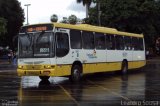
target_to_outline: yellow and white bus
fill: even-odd
[[[118,31],[117,29],[94,26],[85,24],[74,25],[59,23],[49,23],[47,24],[39,24],[26,26],[22,27],[19,34],[18,43],[18,66],[17,71],[19,76],[39,76],[43,80],[49,79],[50,76],[68,76],[73,81],[79,81],[82,75],[84,74],[100,72],[117,71],[121,69],[122,73],[126,73],[128,69],[133,69],[142,67],[146,64],[145,53],[144,36],[141,34],[136,34]]]

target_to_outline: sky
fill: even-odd
[[[64,18],[62,17],[67,17],[71,15],[72,14],[78,16],[76,17],[81,19],[85,18],[85,11],[86,11],[84,6],[82,5],[84,4],[77,4],[76,0],[18,0],[21,4],[22,9],[24,9],[25,17],[26,18],[24,24],[28,23],[26,22],[27,16],[27,7],[23,5],[27,4],[31,4],[28,8],[28,14],[29,24],[46,23],[50,22],[50,18],[53,14],[57,14],[58,16],[58,21],[60,21]]]

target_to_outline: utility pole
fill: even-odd
[[[28,6],[32,5],[30,4],[24,4],[26,5],[23,5],[27,7],[27,25],[29,25],[28,17]]]

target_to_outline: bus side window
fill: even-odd
[[[56,35],[56,42],[57,40],[56,45],[56,56],[59,57],[63,57],[68,54],[69,50],[69,45],[68,34],[64,33],[57,32]]]
[[[139,50],[144,50],[143,41],[143,39],[141,38],[139,38]]]
[[[132,50],[131,37],[127,36],[124,36],[124,49],[127,50]]]
[[[94,34],[91,32],[83,31],[82,33],[83,47],[85,49],[94,49],[95,48],[94,41]]]
[[[132,49],[135,50],[139,50],[139,44],[138,46],[139,42],[138,44],[138,38],[137,37],[133,37],[132,40]]]
[[[107,34],[106,37],[106,48],[109,50],[115,50],[115,40],[114,35]]]
[[[106,37],[106,47],[109,51],[111,47],[110,35],[107,34]]]
[[[119,50],[124,50],[124,43],[123,36],[121,36],[117,35],[116,37],[115,35],[116,43],[116,49]]]
[[[71,28],[70,32],[70,36],[71,48],[74,49],[81,49],[82,47],[81,33],[81,31],[76,30],[72,30]]]
[[[101,33],[95,33],[95,43],[96,49],[103,49],[104,51],[105,47],[105,35]]]
[[[111,48],[109,49],[114,50],[115,50],[115,45],[116,47],[115,42],[115,35],[111,35]]]

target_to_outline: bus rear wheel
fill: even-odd
[[[127,61],[123,61],[122,64],[121,73],[123,74],[127,74],[128,69],[128,65]]]
[[[74,65],[72,68],[70,78],[69,76],[70,81],[75,83],[80,81],[82,76],[81,74],[82,70],[82,68],[78,65]]]
[[[40,76],[38,77],[42,80],[47,80],[51,77],[49,76]]]

